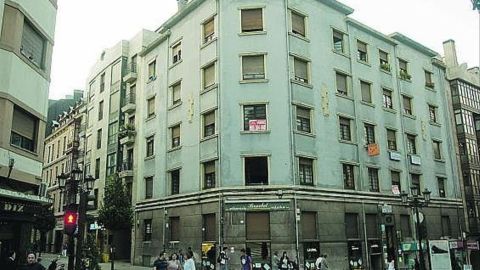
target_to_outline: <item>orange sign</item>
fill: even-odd
[[[371,156],[375,156],[379,155],[379,148],[378,144],[369,144],[368,147],[368,155]]]

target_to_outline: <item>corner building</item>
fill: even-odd
[[[354,10],[336,1],[312,0],[234,1],[193,0],[179,6],[179,11],[156,31],[160,36],[140,53],[139,72],[136,81],[135,148],[138,162],[133,173],[133,186],[135,206],[134,237],[132,257],[135,264],[150,265],[161,250],[179,251],[191,247],[204,266],[215,268],[215,251],[223,244],[233,249],[231,265],[239,265],[240,248],[251,247],[255,269],[266,268],[274,251],[286,252],[308,270],[318,253],[327,253],[331,269],[383,269],[386,258],[395,258],[399,268],[416,256],[413,248],[397,251],[416,239],[411,210],[401,204],[399,191],[409,191],[412,185],[432,191],[432,202],[423,210],[429,239],[457,238],[463,223],[462,207],[447,96],[448,84],[445,80],[445,67],[437,53],[399,33],[386,36],[348,17]]]

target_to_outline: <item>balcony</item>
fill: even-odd
[[[120,143],[122,145],[130,145],[134,144],[135,140],[135,136],[136,134],[134,125],[128,124],[122,128],[119,134],[120,138],[121,136]]]
[[[119,177],[122,178],[133,177],[133,161],[125,160],[121,165],[119,169]]]
[[[137,73],[136,66],[132,65],[126,72],[126,74],[123,78],[124,82],[128,83],[132,83],[132,82],[136,81],[137,77]]]
[[[130,113],[134,112],[136,108],[135,101],[135,93],[129,93],[131,94],[127,94],[123,102],[121,110],[125,113]]]

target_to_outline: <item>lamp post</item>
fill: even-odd
[[[96,179],[90,175],[84,176],[83,171],[76,167],[68,174],[63,173],[57,177],[59,180],[59,187],[66,190],[67,207],[76,209],[78,214],[77,225],[77,239],[75,249],[74,235],[69,236],[68,253],[69,258],[68,261],[68,270],[73,270],[75,264],[75,269],[81,269],[81,261],[83,246],[84,231],[85,229],[87,196],[93,188],[94,182]],[[79,201],[77,205],[77,193],[79,196]]]
[[[409,197],[407,192],[403,191],[400,195],[402,202],[406,207],[411,207],[415,211],[415,215],[416,219],[415,226],[417,235],[420,266],[420,270],[426,270],[425,265],[424,254],[422,246],[422,235],[420,232],[420,219],[419,208],[428,206],[430,200],[430,196],[431,192],[426,188],[423,192],[423,200],[419,194],[419,188],[416,186],[411,186],[411,196]]]

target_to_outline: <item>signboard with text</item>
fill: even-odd
[[[278,200],[276,201],[225,201],[225,211],[281,211],[290,210],[290,200]]]
[[[255,119],[253,120],[249,120],[249,131],[265,131],[266,129],[267,124],[266,119]]]

